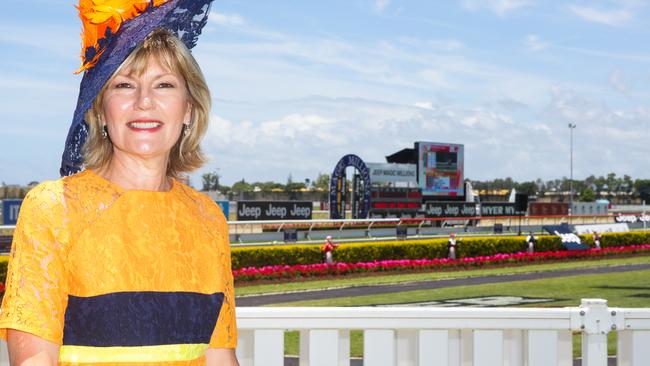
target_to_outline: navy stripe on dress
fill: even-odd
[[[63,345],[106,347],[117,346],[145,346],[175,344],[194,344],[201,343],[208,344],[215,328],[224,297],[223,293],[205,294],[190,292],[120,292],[88,297],[69,296],[65,316]]]

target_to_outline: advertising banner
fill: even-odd
[[[543,229],[550,233],[550,234],[559,236],[561,240],[564,247],[568,250],[586,250],[591,248],[588,245],[581,243],[581,240],[579,236],[573,233],[569,225],[563,224],[559,225],[553,225],[543,226]]]
[[[237,221],[244,221],[279,220],[312,220],[312,210],[313,204],[309,201],[239,201],[237,204]]]
[[[439,143],[431,142],[416,142],[416,149],[418,152],[418,161],[417,170],[418,182],[423,195],[436,196],[462,196],[465,194],[464,189],[464,145],[460,144]]]
[[[458,217],[475,217],[477,212],[476,208],[476,204],[472,203],[441,202],[427,202],[425,205],[425,217],[429,218]]]
[[[485,217],[496,216],[515,216],[519,213],[516,212],[514,203],[483,203],[477,206],[475,203],[455,202],[427,202],[425,205],[425,216],[430,218],[449,217],[470,217],[481,216]]]
[[[370,172],[370,179],[371,183],[385,183],[404,182],[416,185],[417,183],[417,169],[415,164],[403,164],[381,163],[365,163]]]
[[[2,202],[3,220],[2,225],[16,225],[19,212],[23,199],[3,199]]]
[[[518,212],[516,210],[516,203],[498,202],[489,202],[487,203],[481,203],[480,210],[481,216],[514,216],[526,213]]]
[[[629,228],[627,223],[618,223],[616,224],[601,224],[579,225],[574,225],[575,229],[578,234],[605,233],[616,232],[629,232]]]
[[[219,200],[215,201],[220,207],[223,213],[226,218],[227,221],[229,217],[229,209],[230,205],[229,201],[225,200]]]
[[[620,214],[614,218],[617,223],[634,223],[639,222],[646,223],[650,223],[650,215],[644,214],[635,215],[637,214]]]

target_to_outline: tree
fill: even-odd
[[[211,173],[206,173],[202,175],[203,191],[215,191],[219,190],[219,182],[220,176],[215,172],[209,172]]]
[[[330,179],[330,175],[328,174],[319,173],[317,177],[312,183],[313,188],[320,191],[328,191],[329,189]]]
[[[537,194],[537,184],[533,181],[529,181],[531,182],[516,183],[515,182],[514,187],[518,193],[526,194],[527,195],[532,196]]]
[[[596,198],[596,194],[590,187],[586,187],[581,190],[580,195],[580,201],[585,202],[594,202]]]
[[[301,191],[301,190],[306,188],[306,184],[303,182],[290,182],[292,183],[288,183],[285,187],[285,191],[290,192]]]
[[[638,179],[634,182],[634,188],[636,192],[642,200],[644,200],[646,204],[650,204],[650,180],[646,180]]]
[[[253,186],[249,183],[245,182],[244,178],[242,180],[235,183],[233,185],[231,189],[234,192],[249,192],[253,190]]]

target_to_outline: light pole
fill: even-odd
[[[570,189],[569,206],[568,211],[569,215],[572,215],[573,201],[573,129],[575,129],[577,124],[569,123],[568,126],[570,130]]]

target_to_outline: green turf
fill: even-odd
[[[520,296],[538,298],[550,297],[559,300],[548,303],[528,305],[535,307],[551,307],[578,306],[581,298],[604,298],[609,300],[609,306],[618,307],[649,307],[650,287],[649,280],[650,270],[629,272],[573,276],[559,278],[509,282],[469,286],[462,286],[430,290],[420,290],[386,294],[294,302],[281,304],[283,306],[360,306],[417,302],[489,296]]]
[[[581,298],[601,298],[608,299],[608,305],[612,307],[650,307],[650,287],[650,270],[619,273],[570,276],[561,278],[510,282],[506,283],[464,286],[432,290],[412,291],[382,295],[362,296],[347,298],[295,302],[282,304],[281,306],[356,306],[425,301],[504,295],[553,298],[558,300],[548,303],[527,305],[531,307],[549,307],[578,306]],[[361,332],[354,332],[351,342],[351,356],[362,356],[363,341]],[[297,335],[294,335],[295,340],[288,335],[286,350],[290,355],[298,350]],[[616,335],[612,332],[609,336],[608,350],[609,354],[615,354],[616,340]],[[574,335],[574,356],[579,357],[580,353],[580,335]]]
[[[236,284],[236,292],[237,296],[248,295],[295,291],[314,290],[355,286],[399,283],[485,276],[492,275],[503,275],[547,271],[610,266],[618,265],[650,263],[650,255],[625,258],[619,258],[596,260],[571,261],[500,268],[463,270],[443,272],[426,272],[403,274],[396,273],[388,274],[383,273],[366,276],[353,276],[310,280],[299,282],[282,282],[260,285],[254,285]]]

